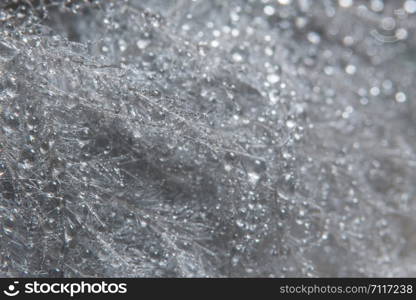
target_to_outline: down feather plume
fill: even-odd
[[[415,101],[416,63],[416,1],[218,0],[139,0],[107,1],[7,0],[0,3],[0,275],[4,277],[189,277],[416,276],[416,105]]]

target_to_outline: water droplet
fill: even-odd
[[[402,103],[406,101],[407,98],[405,93],[401,92],[397,92],[399,93],[396,93],[395,98],[398,103]]]
[[[244,224],[243,220],[238,219],[237,221],[236,219],[236,224],[238,227],[243,228],[245,226],[245,222]]]
[[[259,181],[260,177],[260,175],[254,172],[249,172],[247,173],[249,182],[254,185]]]
[[[269,94],[270,103],[273,104],[279,103],[278,102],[280,98],[280,91],[278,90],[271,90]]]
[[[307,35],[307,37],[308,41],[312,43],[313,44],[319,44],[321,40],[321,38],[319,34],[315,32],[309,32]]]
[[[146,49],[150,44],[150,41],[149,40],[145,40],[141,39],[142,40],[138,40],[136,44],[139,49],[142,50]]]
[[[278,0],[278,3],[282,5],[288,5],[292,3],[292,0]]]
[[[414,0],[407,0],[406,2],[405,0],[403,7],[406,12],[410,14],[412,14],[416,13],[416,1]]]
[[[243,60],[243,56],[239,53],[233,53],[232,56],[233,61],[238,62],[242,62]]]
[[[370,5],[371,10],[373,10],[375,12],[381,12],[384,8],[384,4],[382,0],[371,0]]]
[[[379,88],[375,86],[374,88],[373,86],[370,90],[370,94],[373,96],[378,96],[380,94],[380,90]]]
[[[239,257],[238,256],[234,256],[233,258],[232,256],[231,262],[234,267],[238,265],[239,261]]]
[[[350,64],[346,66],[345,70],[347,74],[351,75],[355,74],[356,70],[356,67],[353,65]]]
[[[274,74],[271,74],[267,75],[267,81],[272,84],[278,83],[280,80],[280,76],[277,76],[279,75],[272,73]]]
[[[127,45],[126,41],[125,41],[121,39],[121,40],[118,41],[119,48],[121,52],[122,52],[126,51],[127,47]]]
[[[348,47],[348,46],[352,46],[354,43],[354,38],[350,36],[345,36],[343,40],[343,44]]]
[[[296,125],[296,122],[292,120],[288,120],[287,122],[286,120],[286,125],[289,129],[293,129]]]
[[[219,42],[216,40],[212,40],[214,41],[211,41],[210,45],[211,43],[211,47],[216,48],[219,46]]]
[[[268,16],[270,16],[274,14],[275,12],[275,8],[273,6],[269,5],[268,5],[264,7],[264,13]]]
[[[353,0],[338,0],[339,6],[345,8],[351,7],[353,4]]]
[[[404,40],[407,39],[408,35],[408,31],[404,28],[398,28],[395,32],[395,37],[400,40]]]

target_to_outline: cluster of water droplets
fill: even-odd
[[[0,274],[7,276],[390,276],[415,274],[415,205],[416,143],[414,89],[415,74],[413,29],[416,25],[416,1],[324,1],[317,3],[308,0],[216,1],[193,0],[167,1],[49,1],[30,4],[12,0],[0,6]]]

